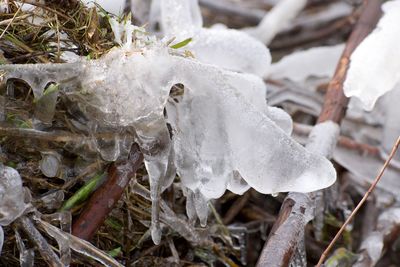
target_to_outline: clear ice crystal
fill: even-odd
[[[5,166],[0,163],[0,226],[6,226],[13,222],[17,218],[22,215],[26,208],[26,205],[24,201],[24,196],[25,196],[20,175],[16,170],[10,167]]]
[[[42,158],[39,164],[40,169],[45,176],[48,177],[53,178],[51,177],[56,177],[58,173],[61,166],[61,155],[58,153],[54,151],[46,151],[41,153]]]
[[[400,10],[400,0],[386,2],[382,7],[384,14],[373,32],[368,36],[364,40],[355,50],[350,59],[350,65],[344,85],[344,91],[347,97],[353,96],[359,98],[362,102],[365,110],[372,110],[378,98],[387,92],[393,89],[400,80],[400,51],[398,48],[400,41]]]

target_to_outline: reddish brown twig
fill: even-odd
[[[143,161],[143,156],[139,149],[138,145],[134,144],[131,149],[130,155],[127,161],[113,163],[108,170],[108,179],[92,196],[77,220],[74,223],[72,229],[72,234],[86,240],[90,240],[96,231],[106,218],[122,195],[131,178],[133,177]]]
[[[308,222],[305,218],[305,214],[314,208],[314,204],[309,201],[315,197],[311,194],[289,194],[282,206],[277,220],[264,247],[257,264],[259,267],[263,266],[280,267],[289,265],[299,241],[304,234],[304,225]],[[380,10],[381,1],[372,0],[364,2],[360,17],[350,36],[335,72],[334,76],[329,84],[322,111],[317,122],[324,122],[330,120],[339,124],[344,116],[348,101],[343,92],[343,85],[349,64],[350,55],[361,42],[371,31],[375,26],[379,19],[381,14],[381,8]]]
[[[385,162],[381,170],[370,187],[361,200],[344,223],[328,246],[322,254],[316,267],[320,267],[328,254],[351,220],[353,219],[355,215],[365,202],[376,186],[382,177],[391,160],[395,154],[400,144],[400,135],[393,147],[391,152],[389,156]]]

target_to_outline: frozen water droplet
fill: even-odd
[[[45,176],[48,177],[56,177],[59,171],[61,162],[61,155],[54,151],[49,151],[51,152],[42,152],[42,158],[39,164],[40,165],[40,169]]]
[[[154,243],[155,244],[157,245],[160,244],[162,235],[162,232],[159,224],[152,224],[151,227],[151,236]]]
[[[120,144],[118,138],[109,139],[97,138],[96,137],[95,141],[98,150],[103,160],[112,162],[117,160],[119,156],[120,152],[120,148],[119,146]]]

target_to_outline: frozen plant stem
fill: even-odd
[[[378,183],[382,177],[392,158],[393,158],[397,151],[400,144],[400,135],[393,147],[391,152],[389,156],[385,162],[381,170],[370,187],[356,207],[349,216],[344,223],[328,246],[322,254],[316,267],[320,267],[324,261],[326,257],[332,248],[347,226],[364,203],[375,188]]]
[[[293,193],[289,193],[283,203],[277,220],[272,229],[269,237],[263,249],[257,264],[260,267],[265,266],[278,267],[289,266],[290,263],[299,241],[304,234],[304,227],[314,216],[316,193],[305,194]],[[318,124],[330,121],[335,123],[340,124],[345,114],[345,111],[348,101],[343,92],[343,85],[349,64],[349,59],[352,53],[355,49],[373,29],[379,20],[381,13],[381,1],[371,0],[364,2],[360,16],[346,44],[346,46],[337,66],[334,76],[329,84],[322,110],[318,119]],[[335,144],[338,141],[332,139],[336,136],[323,140],[325,136],[314,136],[322,142]],[[317,145],[311,141],[308,146],[314,147]],[[306,218],[306,214],[311,214],[311,218]],[[322,131],[318,132],[323,135]],[[329,157],[328,154],[323,156]]]

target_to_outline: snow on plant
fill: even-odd
[[[86,116],[100,126],[125,127],[134,127],[137,140],[145,156],[145,163],[149,175],[152,204],[152,236],[155,243],[160,243],[159,216],[160,193],[170,185],[177,172],[188,197],[187,208],[194,217],[194,210],[204,226],[207,218],[207,200],[221,197],[226,189],[241,194],[250,187],[262,193],[271,194],[288,191],[309,192],[330,186],[335,181],[336,173],[331,163],[325,158],[308,151],[289,137],[292,128],[290,116],[282,110],[267,106],[265,85],[260,77],[268,68],[270,59],[268,50],[256,40],[244,34],[231,30],[212,31],[189,25],[186,33],[178,36],[178,41],[193,34],[193,41],[185,48],[193,49],[196,59],[182,56],[181,51],[169,48],[165,41],[149,40],[148,35],[138,34],[133,42],[128,41],[121,47],[114,49],[98,60],[82,60],[78,62],[65,64],[5,65],[1,66],[6,78],[20,78],[30,84],[37,99],[43,96],[44,86],[50,82],[57,82],[63,95],[76,101]],[[193,1],[178,5],[176,1],[164,0],[161,4],[169,3],[179,10],[183,8],[193,13]],[[169,37],[180,32],[173,30],[172,18],[164,18],[162,24]],[[174,100],[170,96],[170,89],[179,83],[182,91]],[[132,31],[135,27],[118,27],[114,29]],[[166,124],[172,125],[172,139]],[[125,32],[119,36],[131,36]],[[193,16],[184,20],[193,20]]]
[[[375,30],[359,45],[350,58],[351,62],[344,85],[344,91],[347,97],[354,96],[362,101],[363,105],[366,110],[372,110],[378,98],[395,87],[396,83],[400,82],[400,52],[399,48],[400,40],[399,38],[400,34],[400,0],[386,2],[382,7],[384,14],[380,20]]]

